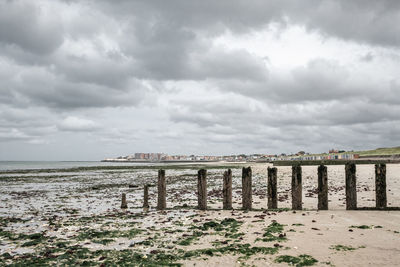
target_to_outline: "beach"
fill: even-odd
[[[181,264],[185,266],[284,266],[291,264],[302,266],[360,266],[375,265],[396,266],[400,261],[400,211],[345,211],[345,182],[343,165],[328,165],[329,211],[317,211],[317,166],[303,166],[303,210],[291,211],[291,167],[278,167],[278,210],[267,210],[267,169],[272,164],[260,163],[208,163],[204,164],[188,164],[91,166],[62,169],[6,170],[0,172],[0,265],[24,264],[51,265],[81,265],[106,266],[114,264],[121,265],[166,265]],[[374,165],[357,165],[357,207],[375,207],[375,178]],[[388,207],[400,207],[400,185],[398,181],[400,174],[400,164],[387,164],[387,191]],[[252,167],[253,211],[241,211],[241,173],[244,166]],[[222,175],[227,168],[232,168],[233,182],[233,210],[222,210]],[[207,169],[207,211],[197,211],[197,171],[201,168]],[[167,210],[157,212],[157,173],[160,168],[165,169],[167,181]],[[146,183],[152,185],[149,189],[149,209],[143,209],[143,187]],[[126,193],[128,209],[120,209],[122,193]]]

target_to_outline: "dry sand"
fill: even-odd
[[[307,254],[319,261],[314,266],[400,266],[400,211],[345,211],[344,166],[328,166],[329,194],[329,211],[317,211],[317,166],[303,166],[303,211],[266,211],[266,176],[268,164],[245,164],[253,167],[253,206],[256,211],[241,211],[241,168],[233,169],[233,199],[234,211],[222,211],[221,190],[224,167],[208,170],[208,201],[209,211],[197,211],[193,209],[197,202],[195,193],[196,183],[196,169],[167,169],[167,207],[177,207],[161,213],[155,210],[157,196],[156,188],[150,188],[150,212],[142,213],[142,185],[149,182],[155,183],[157,170],[149,169],[125,170],[97,170],[81,172],[51,173],[0,174],[0,217],[23,219],[8,222],[0,227],[3,231],[16,234],[41,233],[46,237],[43,242],[32,246],[22,246],[26,240],[11,240],[4,235],[0,235],[0,256],[9,253],[13,258],[0,257],[0,266],[20,262],[23,257],[39,257],[43,250],[62,240],[70,242],[69,246],[75,245],[95,251],[121,250],[128,249],[150,258],[159,251],[174,254],[180,249],[186,251],[198,251],[202,249],[216,249],[229,245],[248,244],[252,247],[279,248],[275,254],[256,253],[247,257],[240,253],[223,253],[203,254],[197,257],[181,258],[176,261],[186,266],[287,266],[287,263],[277,263],[276,258],[281,255],[297,256]],[[375,206],[374,165],[357,165],[358,207],[371,207]],[[194,229],[199,229],[209,222],[219,223],[226,218],[234,218],[239,224],[237,237],[228,238],[214,229],[202,230],[203,234],[193,239],[187,247],[179,243],[193,234]],[[387,164],[388,206],[400,206],[400,164]],[[278,208],[291,208],[290,186],[291,167],[278,167]],[[129,236],[117,234],[106,244],[100,244],[98,239],[81,235],[89,231],[126,231],[133,228],[144,232]],[[284,225],[281,233],[286,235],[286,239],[269,242],[260,241],[266,228],[274,222]],[[119,207],[121,192],[127,193],[129,209],[121,213]],[[110,257],[107,253],[107,257],[90,258],[92,264],[100,265]],[[62,250],[50,254],[56,257],[66,252]],[[139,188],[128,188],[128,184],[136,184]],[[76,259],[75,264],[83,264],[83,259]],[[177,209],[186,204],[189,208]],[[143,240],[151,240],[147,245]],[[366,229],[356,228],[363,225]],[[49,261],[50,266],[55,262]]]

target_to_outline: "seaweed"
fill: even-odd
[[[358,225],[353,225],[348,228],[351,228],[366,229],[372,229],[372,226],[365,225],[361,225],[357,226]]]
[[[284,225],[274,221],[266,228],[264,230],[263,238],[257,238],[256,241],[270,242],[275,241],[287,241],[286,234],[283,233],[284,227]]]
[[[342,245],[338,244],[340,245],[333,245],[329,248],[337,251],[353,251],[359,248],[365,248],[365,246],[360,246],[357,248],[350,246]]]
[[[284,262],[297,267],[306,266],[311,266],[318,262],[318,260],[317,260],[311,256],[306,254],[302,254],[297,257],[293,256],[285,255],[278,256],[275,260],[275,262],[280,263]]]

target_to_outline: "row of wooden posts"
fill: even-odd
[[[352,163],[345,164],[345,180],[346,210],[357,210],[356,168],[356,164]],[[375,164],[375,171],[376,208],[382,209],[387,207],[386,183],[386,164]],[[292,210],[302,210],[302,169],[300,165],[293,165],[292,169],[291,193],[292,199]],[[328,210],[328,175],[326,166],[320,165],[318,168],[318,210]],[[252,171],[250,167],[242,168],[242,209],[247,210],[252,210]],[[268,199],[267,204],[268,209],[278,209],[277,176],[278,172],[276,167],[268,167],[267,192]],[[198,170],[198,181],[197,185],[198,197],[198,209],[203,210],[207,210],[207,171],[203,169]],[[229,169],[223,173],[223,209],[227,210],[232,209],[232,171]],[[162,210],[166,209],[166,185],[165,170],[158,170],[158,194],[157,209]],[[148,191],[149,185],[144,185],[144,201],[143,208],[149,208],[148,199],[149,196]],[[122,208],[127,208],[126,195],[122,194]]]

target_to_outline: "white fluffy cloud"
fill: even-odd
[[[58,126],[58,128],[65,131],[93,131],[99,128],[99,127],[96,123],[91,120],[72,116],[67,116]]]

